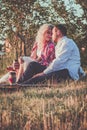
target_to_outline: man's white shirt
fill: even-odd
[[[80,55],[79,50],[76,44],[73,40],[68,38],[66,36],[62,37],[60,41],[59,40],[55,48],[55,57],[56,57],[49,66],[50,67],[46,67],[48,68],[44,70],[44,74],[46,74],[56,71],[64,69],[68,69],[69,73],[72,78],[72,79],[77,80],[79,79],[79,76],[78,71],[80,67]]]

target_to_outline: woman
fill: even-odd
[[[31,62],[30,65],[28,63],[27,70],[26,68],[24,72],[19,69],[19,73],[17,77],[17,82],[23,82],[28,79],[32,77],[35,74],[43,71],[52,61],[55,57],[55,46],[53,42],[52,41],[52,32],[53,26],[49,24],[43,24],[39,29],[37,33],[36,39],[34,45],[32,49],[31,58],[32,58],[30,62]],[[34,72],[30,71],[30,66],[32,66],[32,64],[37,64],[38,68],[37,66],[36,69],[33,70],[33,71]],[[21,62],[19,63],[21,64]],[[19,66],[21,67],[21,65]],[[21,70],[23,70],[22,68]],[[32,61],[33,60],[35,61]],[[26,64],[26,61],[25,62]]]
[[[16,82],[18,82],[18,81],[23,74],[26,70],[28,65],[29,65],[30,62],[34,61],[38,62],[42,65],[43,65],[44,70],[54,58],[55,56],[55,47],[53,42],[51,41],[52,37],[52,33],[53,25],[47,24],[43,24],[39,29],[37,33],[37,34],[34,45],[31,52],[31,56],[30,57],[24,56],[25,57],[20,57],[19,60],[18,59],[20,66],[19,64],[19,69],[17,69],[16,76]],[[6,74],[6,76],[4,76],[1,78],[1,82],[8,80],[9,74],[10,73]],[[10,78],[9,82],[12,82],[11,78],[11,74],[10,76]]]

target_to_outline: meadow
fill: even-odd
[[[87,79],[84,80],[76,82],[64,82],[57,84],[49,84],[49,83],[45,85],[40,84],[36,86],[22,87],[24,88],[13,90],[14,91],[4,89],[3,92],[1,89],[0,92],[0,130],[87,130]]]

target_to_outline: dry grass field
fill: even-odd
[[[4,91],[0,90],[0,130],[87,130],[87,79],[85,79],[85,80],[77,82],[73,82],[69,83],[68,82],[56,84],[46,85],[42,86],[42,85],[32,87],[30,86],[26,88],[27,87],[24,87],[15,91],[7,90],[5,89]]]

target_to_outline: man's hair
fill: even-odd
[[[49,28],[52,30],[54,27],[54,25],[50,24],[49,23]]]
[[[66,27],[62,24],[58,24],[54,26],[56,27],[61,31],[64,36],[68,35],[67,34],[67,30]]]

